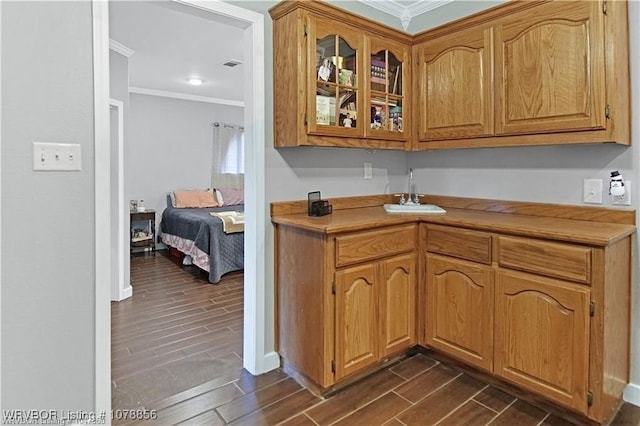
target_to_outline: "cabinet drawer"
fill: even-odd
[[[553,277],[562,278],[586,284],[590,284],[591,260],[591,248],[559,243],[546,242],[530,239],[500,236],[498,240],[498,264],[503,267],[532,272]]]
[[[486,233],[464,229],[433,225],[427,225],[427,251],[451,256],[487,264],[491,264],[491,235]]]
[[[414,250],[416,246],[416,229],[415,225],[404,226],[389,228],[336,237],[336,266],[339,267],[365,261]]]

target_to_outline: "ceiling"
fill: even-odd
[[[436,8],[440,7],[453,1],[454,0],[357,0],[360,2],[381,11],[396,17],[400,19],[405,30],[407,30],[409,23],[413,17],[420,15]]]
[[[129,84],[132,92],[167,95],[178,94],[201,97],[200,100],[233,105],[243,105],[243,81],[244,64],[229,69],[221,64],[230,60],[244,62],[243,30],[232,20],[175,2],[163,1],[111,1],[109,6],[110,12],[110,38],[116,45],[125,47],[120,52],[129,53]],[[454,0],[357,0],[362,3],[400,19],[406,29],[411,18],[448,3]],[[205,81],[201,86],[192,86],[186,81],[191,77],[199,77]]]
[[[239,102],[243,102],[243,87],[242,83],[244,68],[242,64],[231,68],[221,65],[228,60],[244,61],[243,40],[243,30],[222,17],[173,2],[138,2],[112,1],[109,6],[110,12],[110,39],[132,50],[133,54],[129,58],[129,84],[134,92],[138,89],[178,93]],[[199,77],[205,81],[201,86],[192,86],[186,80],[191,77]]]

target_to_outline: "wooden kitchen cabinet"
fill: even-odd
[[[378,269],[376,264],[368,264],[349,268],[336,272],[336,300],[335,304],[336,316],[336,381],[376,362],[378,358],[378,327],[376,314],[379,289]]]
[[[618,400],[611,395],[621,395],[627,379],[628,343],[628,305],[625,301],[611,308],[628,297],[630,240],[621,240],[604,248],[565,241],[555,241],[494,233],[429,223],[422,226],[425,251],[422,315],[425,345],[474,367],[487,371],[504,380],[598,421],[608,418],[616,407]]]
[[[489,372],[493,372],[493,341],[494,307],[493,269],[489,266],[427,253],[426,270],[426,344],[463,361]]]
[[[495,330],[495,374],[568,407],[587,414],[589,385],[589,343],[591,318],[589,312],[591,296],[589,287],[524,273],[499,270],[496,275]]]
[[[328,234],[278,225],[276,253],[277,261],[279,331],[278,335],[279,351],[285,362],[285,367],[294,375],[299,374],[312,386],[322,391],[390,357],[400,354],[416,344],[417,225],[411,224],[363,231]]]
[[[555,1],[506,17],[496,25],[495,73],[497,109],[496,134],[523,134],[606,129],[606,76],[605,17],[602,3],[595,1]]]
[[[411,76],[411,36],[352,14],[325,3],[312,1],[288,1],[279,3],[269,11],[274,21],[274,144],[276,148],[296,146],[325,146],[408,150],[410,146],[411,120],[410,80]]]
[[[523,399],[550,403],[582,424],[592,421],[603,425],[614,416],[629,380],[631,261],[635,211],[426,195],[427,202],[446,207],[445,215],[388,215],[381,205],[390,201],[391,195],[331,200],[337,207],[330,216],[316,218],[307,217],[307,201],[272,203],[272,218],[275,226],[278,351],[287,371],[321,393],[332,391],[372,371],[397,355],[402,355],[415,343],[468,365],[474,374],[484,371],[496,385],[519,388]]]
[[[494,134],[494,100],[492,52],[493,52],[493,28],[474,28],[462,30],[416,46],[415,50],[418,64],[416,87],[419,94],[418,123],[419,140],[442,140],[489,136]]]
[[[584,1],[535,1],[531,2],[513,2],[414,36],[413,56],[416,63],[414,85],[419,96],[416,118],[418,125],[415,149],[428,149],[609,142],[630,145],[629,126],[630,117],[627,6],[626,2]]]
[[[381,343],[379,357],[382,358],[393,355],[413,346],[416,342],[416,294],[417,290],[416,255],[411,253],[381,261],[381,277],[382,281],[381,292],[379,299],[380,313],[380,329],[379,338]]]
[[[383,261],[341,269],[336,272],[336,324],[336,381],[363,369],[387,356],[399,353],[415,344],[415,296],[416,290],[415,253],[391,258]]]

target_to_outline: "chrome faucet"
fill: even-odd
[[[413,185],[412,181],[413,179],[413,169],[409,167],[408,187],[408,199],[407,203],[410,204],[417,204],[415,198],[414,200]]]

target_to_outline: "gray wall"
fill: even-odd
[[[161,213],[166,206],[166,194],[168,190],[191,188],[205,189],[211,186],[211,173],[210,169],[213,153],[213,122],[243,124],[243,108],[238,107],[131,93],[130,98],[130,109],[126,121],[128,130],[125,145],[125,199],[144,200],[145,207],[156,210],[156,224],[159,225]]]
[[[0,147],[2,166],[2,298],[2,409],[64,409],[92,411],[94,406],[95,283],[93,98],[91,4],[87,2],[2,2],[1,38],[2,71],[2,143]],[[32,141],[79,143],[82,151],[82,172],[33,172],[32,167]]]

